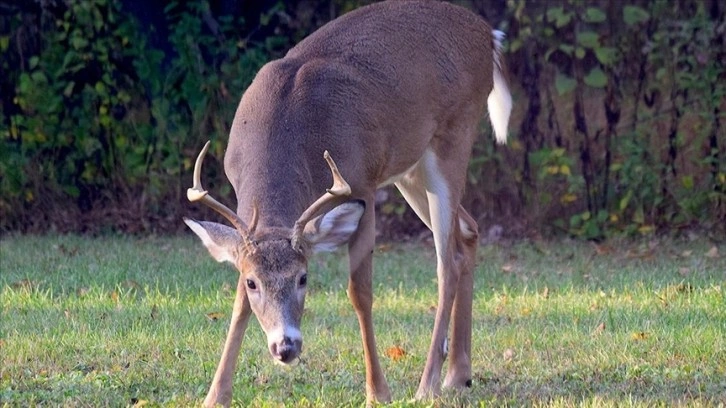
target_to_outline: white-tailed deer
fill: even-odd
[[[232,126],[224,162],[226,174],[234,188],[238,204],[236,212],[215,201],[201,188],[200,169],[207,147],[199,154],[189,200],[203,202],[226,217],[234,228],[215,223],[184,219],[216,260],[231,262],[240,272],[232,318],[223,353],[204,404],[208,406],[231,403],[233,374],[248,319],[253,311],[266,334],[270,353],[280,362],[289,363],[300,354],[302,346],[300,323],[306,290],[308,260],[313,252],[334,249],[347,243],[350,269],[348,293],[359,321],[366,367],[367,402],[391,400],[390,392],[379,363],[372,321],[372,257],[375,239],[374,194],[378,188],[394,183],[421,220],[433,231],[437,262],[438,302],[430,348],[416,398],[429,398],[440,394],[441,371],[446,355],[450,323],[450,357],[444,387],[471,386],[472,277],[479,230],[474,219],[460,206],[470,153],[487,106],[497,142],[505,143],[512,100],[502,70],[500,34],[468,9],[441,2],[412,0],[385,2],[363,7],[330,22],[292,48],[284,58],[266,64],[243,95]]]

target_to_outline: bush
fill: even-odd
[[[726,224],[726,143],[722,137],[726,82],[725,9],[717,2],[645,0],[626,5],[618,2],[586,2],[534,3],[516,0],[493,10],[474,1],[469,6],[495,15],[508,35],[508,61],[516,103],[509,147],[496,147],[488,136],[481,137],[471,162],[466,203],[482,224],[504,223],[508,234],[520,235],[532,231],[567,234],[598,240],[614,234],[643,234],[698,226],[722,233]],[[221,158],[238,99],[259,68],[336,13],[353,9],[363,1],[270,2],[261,13],[242,7],[231,17],[211,8],[207,1],[172,2],[165,8],[167,46],[152,45],[153,28],[143,26],[115,0],[67,0],[62,3],[42,1],[5,9],[0,25],[0,47],[5,78],[0,78],[0,231],[168,231],[180,228],[180,215],[200,211],[184,202],[193,158],[204,141],[211,139],[213,156]],[[379,211],[387,233],[413,219],[399,195],[391,194]],[[204,171],[209,187],[230,204],[234,199],[219,162],[210,160]]]

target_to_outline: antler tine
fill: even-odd
[[[333,185],[320,197],[306,209],[295,223],[291,239],[292,247],[298,251],[302,251],[302,237],[303,231],[308,222],[329,209],[340,203],[351,194],[351,189],[349,185],[342,176],[336,164],[326,149],[323,156],[330,168],[333,178]]]
[[[331,172],[333,176],[333,186],[329,189],[327,189],[327,192],[336,196],[346,196],[351,194],[351,189],[349,185],[342,176],[336,164],[332,158],[328,150],[325,150],[323,155],[330,168]]]
[[[187,197],[190,202],[201,202],[225,217],[239,232],[243,239],[247,240],[249,233],[247,226],[239,217],[236,213],[210,196],[207,191],[203,189],[201,181],[201,171],[202,163],[210,145],[210,141],[207,141],[197,158],[195,164],[193,179],[193,186],[187,190]]]

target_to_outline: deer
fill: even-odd
[[[424,400],[439,397],[442,387],[460,389],[472,386],[471,354],[473,278],[478,240],[478,222],[461,206],[469,161],[483,115],[488,111],[496,142],[505,144],[512,100],[505,75],[502,46],[503,33],[492,29],[480,16],[463,7],[431,0],[384,1],[361,7],[326,24],[291,48],[284,57],[264,64],[242,96],[231,126],[223,167],[237,199],[236,212],[214,199],[201,185],[201,166],[210,143],[206,144],[197,157],[188,200],[209,206],[231,224],[183,219],[216,261],[232,263],[239,273],[231,321],[218,366],[203,405],[231,405],[233,375],[249,319],[253,312],[265,334],[272,359],[287,365],[299,358],[303,343],[300,327],[305,301],[309,261],[314,254],[347,246],[349,273],[347,292],[358,320],[365,363],[367,404],[391,402],[391,393],[381,367],[373,328],[373,256],[375,245],[375,191],[393,184],[424,224],[432,231],[436,257],[437,305],[430,344],[415,398]],[[449,357],[445,379],[441,385],[442,366]]]

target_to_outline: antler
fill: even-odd
[[[190,202],[201,202],[225,217],[239,232],[243,240],[247,241],[250,234],[250,231],[247,226],[236,213],[210,196],[207,191],[203,189],[201,182],[201,169],[202,163],[210,145],[210,141],[207,141],[197,158],[195,164],[193,179],[193,186],[187,190],[187,197]],[[253,217],[253,223],[256,224],[257,216],[257,209],[255,205]]]
[[[327,189],[325,193],[306,209],[295,223],[293,229],[291,240],[292,247],[298,251],[302,251],[302,237],[303,231],[307,223],[316,217],[338,204],[351,194],[351,189],[349,184],[345,181],[328,151],[324,151],[324,157],[330,168],[333,178],[333,184],[331,188]]]

